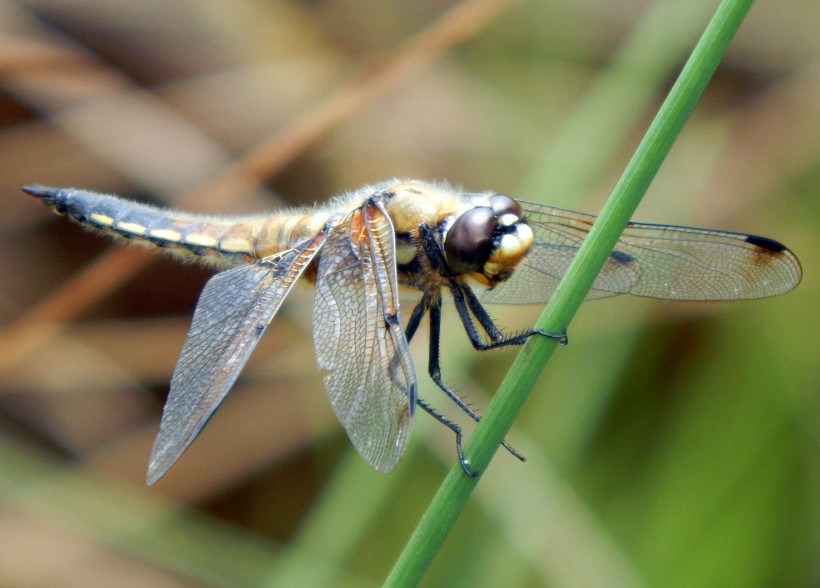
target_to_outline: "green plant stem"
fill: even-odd
[[[626,168],[601,214],[537,323],[537,328],[553,333],[561,333],[577,311],[606,260],[700,97],[754,0],[723,0],[719,6],[666,99]],[[464,475],[459,464],[454,465],[435,496],[386,581],[386,586],[412,586],[418,583],[459,514],[527,398],[534,383],[557,345],[556,340],[534,336],[524,346],[465,447],[465,453],[478,476],[470,478]]]

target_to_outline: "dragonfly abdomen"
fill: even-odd
[[[254,257],[254,228],[264,223],[263,219],[252,220],[248,219],[222,220],[201,215],[181,213],[175,211],[132,202],[109,195],[68,188],[49,188],[35,185],[24,188],[26,192],[39,198],[54,211],[98,232],[140,243],[153,245],[187,257],[201,258],[221,266],[229,266],[252,261]]]
[[[160,247],[185,258],[208,262],[221,268],[254,261],[293,247],[323,230],[331,214],[320,211],[307,212],[293,209],[287,212],[249,217],[228,217],[220,218],[181,212],[133,202],[115,196],[70,188],[55,188],[34,185],[23,188],[26,192],[39,198],[52,210],[98,232],[140,243]]]

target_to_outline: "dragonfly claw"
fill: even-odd
[[[552,333],[538,329],[534,329],[533,333],[549,338],[558,340],[560,346],[564,346],[568,345],[568,336],[565,330],[560,333]]]

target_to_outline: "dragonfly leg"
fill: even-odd
[[[435,419],[449,428],[456,434],[456,446],[459,462],[465,474],[469,477],[474,477],[478,474],[471,469],[468,461],[464,456],[462,446],[462,430],[456,423],[444,416],[423,400],[417,397],[417,405],[430,415]]]
[[[483,350],[512,345],[521,345],[531,336],[537,335],[560,340],[561,345],[566,345],[568,341],[566,331],[556,334],[537,329],[531,329],[515,335],[507,336],[497,327],[481,303],[468,285],[459,283],[455,275],[446,262],[442,246],[436,239],[434,231],[423,224],[419,229],[422,246],[431,264],[448,282],[448,286],[453,296],[457,311],[473,347],[478,350]],[[490,339],[489,343],[483,341],[473,320],[473,316]]]
[[[411,315],[405,330],[405,337],[409,343],[412,339],[420,325],[422,319],[427,308],[427,296],[425,296],[415,307]]]
[[[454,294],[459,315],[469,335],[471,330],[467,327],[467,322],[473,327],[472,331],[475,335],[475,339],[471,336],[471,342],[476,349],[483,350],[512,345],[521,345],[531,336],[537,335],[559,340],[560,345],[568,345],[568,338],[566,332],[558,333],[551,333],[538,329],[531,329],[512,336],[505,336],[494,323],[484,307],[469,286],[456,284],[462,296],[458,297]],[[470,311],[475,318],[491,339],[490,344],[482,341],[473,325]]]
[[[441,316],[441,301],[440,297],[433,302],[429,304],[430,320],[430,336],[429,347],[428,372],[431,378],[442,391],[464,412],[475,422],[479,422],[481,418],[466,402],[446,385],[441,377],[440,362],[440,338]],[[522,462],[527,460],[504,440],[501,445],[511,454]]]

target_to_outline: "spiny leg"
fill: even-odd
[[[421,301],[415,307],[408,322],[405,335],[409,343],[418,328],[425,312],[429,310],[431,323],[428,371],[431,378],[442,391],[464,412],[477,423],[482,418],[442,381],[439,361],[440,351],[441,299],[439,295],[425,292]],[[463,456],[461,450],[461,429],[436,411],[431,412],[432,408],[418,398],[416,403],[430,414],[457,433],[457,450],[465,472],[469,469],[463,461]],[[525,461],[524,457],[505,441],[501,445],[520,461]]]
[[[427,294],[424,294],[423,298],[415,307],[409,319],[405,332],[405,337],[409,343],[415,334],[428,307],[428,299]]]
[[[464,456],[462,444],[463,434],[460,426],[437,411],[425,401],[417,396],[416,405],[420,407],[431,416],[454,432],[456,440],[457,457],[464,473],[469,477],[474,477],[478,474],[469,468],[469,464]],[[431,295],[424,293],[422,300],[416,305],[409,319],[405,332],[405,336],[409,344],[417,330],[425,313],[430,306]],[[448,390],[443,388],[454,401],[459,406],[474,418],[474,420],[479,420],[478,416],[457,397]],[[438,380],[437,384],[442,388],[442,383]]]
[[[441,414],[423,400],[417,397],[416,404],[438,421],[452,430],[456,436],[456,445],[459,462],[465,474],[469,477],[475,477],[478,473],[469,468],[469,463],[464,456],[462,446],[462,430],[458,425]]]
[[[516,335],[510,336],[505,336],[492,320],[469,286],[459,283],[446,261],[441,245],[435,238],[434,231],[425,225],[419,227],[422,246],[427,257],[434,269],[447,279],[449,288],[453,296],[457,311],[473,347],[478,350],[483,350],[512,345],[521,345],[530,337],[536,335],[545,336],[549,338],[559,339],[563,346],[567,343],[567,333],[555,334],[537,329],[532,329]],[[490,343],[484,343],[473,321],[473,315],[490,339]]]
[[[441,376],[440,363],[440,338],[441,316],[441,301],[440,297],[431,303],[429,308],[430,318],[430,333],[428,365],[428,372],[431,378],[442,391],[463,411],[475,422],[479,422],[482,418],[454,392],[445,384]],[[527,460],[504,440],[501,445],[510,453],[522,462]]]
[[[452,285],[464,296],[458,297],[462,305],[469,307],[469,313],[465,307],[463,312],[459,309],[459,315],[467,330],[476,334],[476,339],[471,338],[471,342],[476,349],[483,350],[512,345],[521,345],[530,337],[536,335],[559,340],[560,345],[568,345],[568,338],[566,332],[558,333],[551,333],[538,329],[531,329],[512,336],[505,336],[497,327],[483,306],[469,286],[457,284]],[[491,339],[490,344],[482,341],[473,325],[470,311]],[[471,325],[472,329],[467,328],[467,322]],[[459,306],[458,300],[455,305]]]

